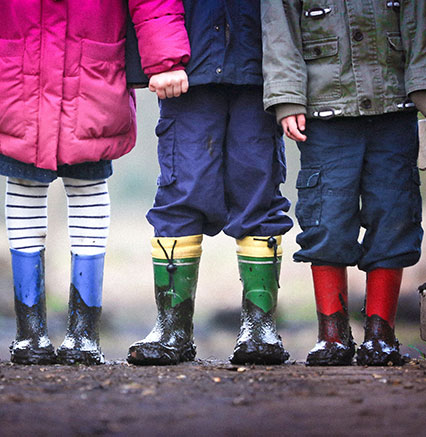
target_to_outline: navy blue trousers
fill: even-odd
[[[241,238],[248,235],[266,236],[283,234],[291,228],[293,222],[285,213],[289,210],[290,202],[280,194],[280,184],[285,181],[285,154],[282,136],[273,116],[264,112],[262,101],[262,87],[253,86],[215,85],[190,87],[189,92],[177,98],[160,101],[160,118],[155,132],[159,138],[158,153],[161,173],[158,179],[158,189],[153,208],[147,213],[147,219],[154,226],[156,237],[175,237],[202,234],[213,236],[223,230],[226,234],[235,238]]]
[[[296,215],[303,231],[296,239],[302,249],[294,254],[295,261],[311,262],[315,265],[356,265],[365,272],[378,268],[400,268],[412,265],[419,260],[422,240],[420,183],[417,165],[418,143],[417,118],[415,113],[392,113],[382,115],[352,118],[339,118],[328,120],[308,120],[306,130],[307,142],[298,144],[301,154],[301,170],[297,179],[298,197]],[[360,242],[360,228],[366,229]]]

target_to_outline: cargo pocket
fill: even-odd
[[[0,132],[14,137],[21,138],[25,137],[25,118],[24,85],[23,64],[24,44],[24,40],[10,40],[0,39]]]
[[[388,96],[406,97],[404,77],[405,61],[405,55],[401,35],[398,33],[389,32],[387,35],[387,52],[386,67],[388,82],[390,84],[390,88],[387,93]]]
[[[337,99],[341,97],[341,85],[340,78],[341,72],[338,48],[338,37],[316,40],[309,40],[303,41],[303,57],[307,66],[308,80],[308,101],[314,103]]]
[[[103,43],[87,40],[82,40],[81,53],[77,113],[76,134],[78,138],[83,139],[111,137],[127,133],[131,126],[131,96],[127,88],[124,65],[125,53],[125,39],[116,43]]]
[[[420,186],[421,184],[419,175],[419,171],[417,167],[412,167],[412,194],[411,192],[412,199],[412,208],[413,213],[412,215],[412,219],[414,223],[420,223],[422,219],[422,201],[420,191]]]
[[[155,132],[158,138],[158,159],[160,167],[160,174],[157,180],[157,184],[160,188],[171,184],[176,180],[174,167],[175,151],[175,120],[168,118],[160,118],[155,130]]]
[[[298,200],[296,206],[296,216],[301,227],[316,226],[320,225],[321,211],[321,188],[319,183],[320,181],[320,169],[301,169],[299,172],[296,184],[296,188],[298,189]]]

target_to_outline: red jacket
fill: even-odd
[[[124,66],[127,2],[123,0],[0,0],[0,153],[23,162],[34,164],[38,167],[55,170],[58,165],[117,158],[134,148],[136,134],[134,92],[127,90]],[[184,25],[184,14],[181,0],[129,0],[129,7],[138,37],[143,68],[147,75],[181,68],[189,59],[190,49]]]

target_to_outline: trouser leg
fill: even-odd
[[[226,205],[228,213],[227,222],[224,228],[226,234],[237,239],[241,239],[249,235],[265,236],[284,235],[292,226],[292,221],[287,214],[291,203],[281,194],[280,187],[285,182],[286,176],[285,149],[281,130],[278,126],[274,117],[264,112],[262,100],[262,87],[239,87],[235,86],[229,88],[229,120],[227,126],[224,153],[224,176]]]
[[[226,94],[222,86],[195,86],[188,93],[177,98],[162,101],[160,107],[160,117],[156,130],[158,138],[158,158],[161,172],[157,182],[158,186],[154,204],[147,215],[148,222],[154,227],[156,237],[176,237],[201,234],[214,235],[221,231],[226,222],[227,214],[224,195],[223,166],[223,150],[228,114],[228,106]]]

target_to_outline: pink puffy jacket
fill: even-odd
[[[147,75],[182,68],[189,59],[190,50],[184,23],[184,12],[181,0],[47,0],[0,0],[0,153],[26,163],[31,163],[42,168],[56,170],[58,165],[117,158],[134,148],[136,134],[134,93],[127,89],[124,66],[127,2],[135,25],[144,70]]]

